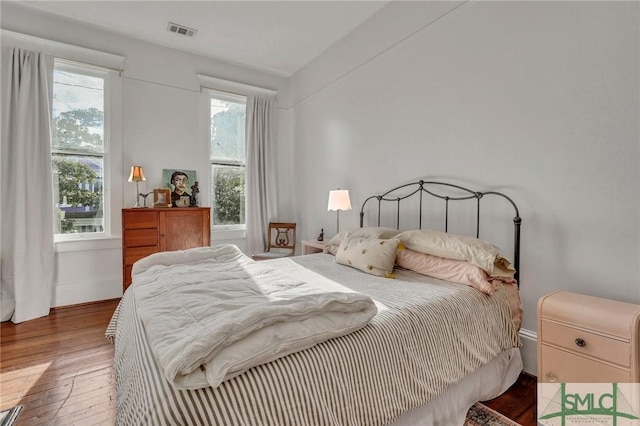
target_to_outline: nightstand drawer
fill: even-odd
[[[557,382],[593,383],[640,382],[640,305],[606,299],[564,291],[558,291],[544,296],[538,300],[538,379],[549,383],[549,375],[553,376]]]
[[[542,342],[559,346],[575,353],[591,356],[616,364],[626,367],[630,367],[630,343],[606,337],[586,331],[570,327],[542,319],[541,323],[542,329]]]
[[[539,375],[538,380],[542,382],[573,383],[627,383],[632,381],[629,370],[622,369],[580,356],[542,344],[541,347],[541,358]]]

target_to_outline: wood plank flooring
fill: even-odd
[[[489,401],[485,401],[482,403],[515,421],[523,426],[537,426],[537,378],[526,373],[522,373],[512,387],[506,392],[497,398]]]
[[[0,327],[0,410],[20,404],[24,406],[18,418],[17,425],[113,425],[115,421],[115,381],[113,373],[113,347],[104,336],[104,331],[119,300],[112,300],[90,304],[54,309],[49,316],[15,325],[9,322],[2,323]]]
[[[115,421],[115,381],[113,371],[113,346],[104,338],[104,331],[119,300],[111,300],[89,304],[53,309],[50,316],[15,325],[7,321],[0,325],[0,411],[22,403],[23,410],[18,419],[17,425],[113,425]],[[516,383],[503,396],[484,403],[524,426],[536,426],[536,378],[523,373]]]

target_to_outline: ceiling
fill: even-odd
[[[339,40],[348,34],[386,5],[387,1],[164,1],[106,1],[102,0],[68,1],[20,1],[25,5],[101,27],[131,37],[225,61],[251,67],[286,77],[293,74]],[[192,38],[167,31],[169,21],[197,30],[196,35]]]

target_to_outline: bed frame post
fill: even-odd
[[[476,192],[477,203],[476,220],[476,238],[479,238],[480,214],[480,201],[482,197],[482,193]]]
[[[519,216],[515,216],[513,220],[514,224],[514,267],[516,270],[514,277],[516,280],[518,288],[520,286],[520,282],[519,278],[520,270],[520,228],[522,220]]]

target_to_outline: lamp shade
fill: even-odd
[[[131,173],[128,179],[129,182],[137,182],[146,181],[146,179],[144,175],[142,166],[132,166],[131,169]]]
[[[329,194],[328,206],[328,210],[336,211],[337,210],[350,210],[352,209],[348,190],[342,190],[338,189],[336,190],[331,190]]]

